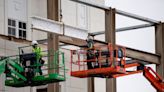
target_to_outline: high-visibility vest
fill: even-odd
[[[32,51],[36,54],[36,58],[39,59],[43,56],[42,55],[41,48],[39,47],[35,47],[37,48],[33,48]]]

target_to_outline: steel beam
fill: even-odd
[[[133,58],[131,59],[139,60],[152,64],[160,64],[159,59],[160,61],[160,54],[156,54],[148,52],[147,52],[140,50],[135,49],[124,46],[121,46],[126,48],[126,57]],[[106,44],[107,46],[108,43],[103,41],[95,40],[93,41],[98,45],[102,45]]]
[[[135,49],[123,46],[124,47],[126,48],[126,55],[127,57],[135,59],[144,61],[150,63],[156,64],[160,64],[159,59],[160,61],[160,54],[155,54],[147,52],[140,50]],[[87,44],[85,40],[74,38],[62,36],[60,36],[59,39],[60,42],[67,44],[76,46],[81,47],[82,47]],[[95,44],[101,44],[99,45],[107,44],[109,43],[97,40],[93,40],[95,41]],[[44,39],[46,40],[41,40],[41,42],[45,42],[48,40]]]
[[[155,25],[156,24],[140,24],[142,25],[137,25],[133,26],[120,28],[116,29],[116,32],[120,32],[125,31],[138,29],[143,28],[151,27]],[[96,32],[90,33],[93,35],[101,35],[105,33],[105,31],[99,31],[101,32]]]
[[[38,30],[49,33],[54,33],[59,35],[63,35],[63,26],[64,24],[62,22],[56,21],[50,19],[38,17],[31,17],[32,21],[32,29],[37,30]]]
[[[137,29],[150,27],[154,26],[154,24],[140,24],[142,25],[137,25],[128,27],[120,28],[116,29],[116,32],[120,32],[129,30],[133,30]]]
[[[58,3],[59,5],[59,0],[47,0],[47,15],[48,19],[54,20],[57,21],[59,20],[59,14],[58,10],[59,6]],[[59,44],[59,39],[57,35],[52,33],[47,33],[48,37],[48,50],[52,50],[57,51],[59,47],[58,48]],[[51,92],[59,92],[59,83],[51,83],[53,84],[48,84],[48,90],[46,91]],[[52,65],[50,65],[54,58],[53,54],[52,56],[51,54],[48,60],[48,67],[50,68],[55,68],[50,66]],[[54,69],[50,70],[48,70],[48,73],[52,73],[57,72],[58,74],[59,70],[58,69],[54,70]]]
[[[86,43],[87,45],[86,40],[84,40],[76,38],[64,36],[59,36],[59,41],[63,43],[76,46],[80,47],[86,45]]]
[[[134,14],[123,11],[116,9],[116,13],[120,15],[121,15],[135,19],[147,22],[152,23],[157,23],[157,24],[161,22],[159,21],[158,21],[148,18]]]
[[[156,25],[155,30],[155,39],[156,49],[156,53],[161,55],[160,60],[159,59],[160,64],[156,66],[157,73],[164,79],[164,23],[159,23],[161,24]]]
[[[108,43],[112,43],[114,46],[116,42],[115,43],[116,36],[115,38],[116,32],[115,26],[116,28],[115,24],[116,18],[115,20],[116,13],[115,9],[109,9],[111,10],[106,10],[105,13],[105,41]],[[116,85],[116,79],[106,79],[106,92],[116,92],[116,88],[117,90]],[[113,60],[114,62],[114,59]]]
[[[87,2],[83,0],[69,0],[72,1],[82,4],[96,8],[104,10],[109,10],[109,7],[101,5],[96,4],[89,2]]]
[[[94,82],[94,78],[92,77],[87,79],[88,81],[88,92],[95,92],[95,88],[94,84],[95,84]]]
[[[86,40],[76,38],[64,36],[59,36],[59,40],[60,42],[65,44],[72,45],[79,47],[82,47],[87,44],[86,41]],[[37,39],[38,43],[42,43],[42,44],[47,42],[49,40],[47,39],[41,39],[43,40],[38,40]]]
[[[48,19],[37,17],[32,17],[32,29],[41,31],[55,34],[60,35],[64,35],[66,38],[66,36],[82,39],[86,39],[88,35],[88,30],[80,28],[75,27],[68,25],[64,24],[64,23]]]
[[[151,64],[151,63],[154,64],[160,64],[159,59],[160,61],[160,54],[156,54],[147,52],[140,50],[135,49],[123,46],[124,47],[126,48],[126,55],[127,57],[139,60],[144,61]],[[60,36],[59,39],[60,42],[71,45],[74,45],[80,47],[84,47],[82,46],[86,45],[86,41],[81,39],[79,39],[68,37]],[[102,45],[107,44],[109,43],[97,40],[94,40],[95,44]],[[44,42],[42,41],[47,41],[46,39],[44,40],[41,41]]]
[[[160,23],[160,21],[158,21],[148,18],[134,14],[126,12],[116,9],[116,13],[120,15],[121,15],[135,19],[147,22],[152,23]],[[110,10],[110,8],[105,6],[100,5],[93,3],[80,0],[70,0],[72,1],[86,5],[96,8],[104,10]]]
[[[151,53],[143,51],[130,48],[126,47],[126,57],[127,57],[135,59],[140,60],[147,62],[151,64],[160,64],[159,59],[160,61],[160,56],[156,54]]]

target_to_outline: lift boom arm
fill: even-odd
[[[154,88],[155,87],[158,91],[163,92],[164,92],[164,83],[161,77],[150,67],[144,67],[143,75],[146,77],[146,80],[147,78]]]

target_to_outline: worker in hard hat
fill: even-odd
[[[86,40],[88,49],[87,52],[87,60],[95,59],[94,58],[94,49],[93,51],[94,46],[93,37],[89,35],[88,36]],[[93,65],[91,61],[88,61],[87,64],[88,69],[92,69],[93,67]]]
[[[88,46],[87,55],[87,60],[89,60],[87,63],[88,69],[90,69],[94,68],[95,65],[99,63],[97,62],[99,61],[93,63],[92,60],[96,58],[98,60],[98,56],[97,58],[94,52],[94,40],[93,42],[94,38],[92,35],[88,34],[87,41],[86,39],[87,43],[87,48]],[[90,62],[90,60],[91,60],[91,61]]]
[[[38,46],[38,42],[34,40],[34,42],[33,40],[31,46],[32,44],[32,51],[35,53],[36,57],[36,61],[39,61],[40,65],[39,66],[39,74],[42,75],[42,71],[41,68],[43,65],[45,61],[42,59],[42,51],[40,47]]]
[[[87,38],[86,42],[87,40],[87,45],[89,49],[92,49],[94,46],[94,40],[93,42],[94,38],[94,37],[90,35],[89,36],[88,34]]]

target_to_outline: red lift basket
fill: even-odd
[[[131,71],[126,71],[127,68],[134,67],[138,67],[143,66],[138,62],[126,64],[126,50],[124,47],[116,45],[114,46],[111,44],[110,44],[108,45],[97,46],[91,49],[86,49],[75,50],[71,50],[71,76],[81,78],[93,77],[110,78],[115,78],[128,75],[139,73],[143,72],[143,74],[148,80],[152,85],[154,87],[160,92],[164,92],[164,82],[160,76],[150,67],[145,67],[142,69]],[[87,58],[88,50],[92,50],[94,52],[92,52],[94,56],[92,59],[87,60]],[[92,63],[94,64],[98,63],[97,67],[91,68],[88,69],[87,63]],[[121,49],[123,52],[121,53],[123,53],[122,57],[119,56],[119,52],[117,52]],[[104,60],[107,60],[107,66],[103,67]],[[106,52],[105,53],[105,54],[102,53]]]
[[[114,75],[120,74],[124,74],[126,73],[125,69],[124,65],[125,67],[125,48],[120,46],[113,46],[112,44],[108,44],[108,45],[95,46],[92,50],[95,55],[93,59],[87,60],[87,56],[88,50],[90,50],[92,49],[85,49],[75,50],[71,50],[71,76],[80,78],[93,77],[104,77],[113,78]],[[88,69],[87,64],[88,62],[92,62],[91,63],[96,65],[96,63],[98,64],[97,67],[90,69]],[[118,49],[122,49],[123,53],[123,57],[118,57]],[[103,64],[106,63],[106,65],[104,68]],[[105,55],[102,53],[106,53]],[[97,58],[96,56],[97,53]],[[115,55],[114,53],[115,51]]]

